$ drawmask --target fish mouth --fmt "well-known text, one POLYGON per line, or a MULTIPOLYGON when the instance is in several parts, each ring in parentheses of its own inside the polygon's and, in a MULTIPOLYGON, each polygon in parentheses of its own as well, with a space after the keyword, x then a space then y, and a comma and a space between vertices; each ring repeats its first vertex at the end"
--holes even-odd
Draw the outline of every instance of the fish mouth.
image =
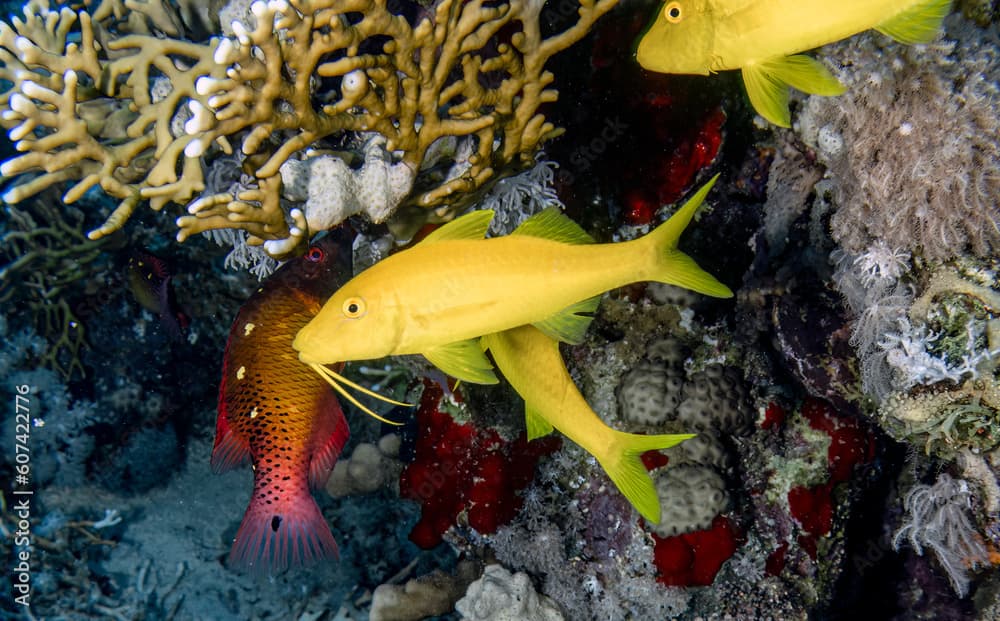
POLYGON ((310 338, 308 334, 303 334, 305 328, 297 334, 292 343, 292 348, 298 352, 299 360, 308 365, 318 364, 323 365, 338 362, 328 356, 321 356, 316 353, 317 348, 310 345, 315 344, 315 339, 310 338))
POLYGON ((305 364, 310 366, 315 365, 319 365, 332 364, 332 362, 329 362, 323 359, 317 358, 304 351, 299 351, 299 360, 305 364))

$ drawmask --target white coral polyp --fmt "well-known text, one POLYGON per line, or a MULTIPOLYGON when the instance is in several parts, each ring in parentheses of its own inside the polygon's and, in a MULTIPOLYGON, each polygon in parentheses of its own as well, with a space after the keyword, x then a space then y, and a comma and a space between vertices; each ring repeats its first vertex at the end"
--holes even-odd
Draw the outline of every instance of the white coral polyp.
POLYGON ((392 155, 385 150, 385 137, 375 134, 364 146, 364 162, 359 169, 353 169, 337 156, 321 155, 302 160, 289 160, 282 165, 280 172, 287 197, 293 200, 305 200, 305 216, 309 231, 318 231, 332 228, 352 215, 363 213, 374 222, 383 222, 410 192, 414 178, 414 171, 403 162, 392 162, 392 155))
POLYGON ((894 282, 910 269, 910 253, 904 249, 892 248, 882 240, 878 240, 868 247, 867 251, 857 257, 854 262, 859 271, 862 282, 865 286, 870 287, 885 282, 894 282))

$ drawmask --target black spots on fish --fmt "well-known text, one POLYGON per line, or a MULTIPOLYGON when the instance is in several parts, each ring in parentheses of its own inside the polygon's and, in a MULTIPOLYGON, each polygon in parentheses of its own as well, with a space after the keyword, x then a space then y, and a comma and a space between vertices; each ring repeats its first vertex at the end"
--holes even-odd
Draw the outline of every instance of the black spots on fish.
POLYGON ((282 520, 281 516, 276 515, 272 517, 271 523, 271 527, 272 531, 277 532, 281 524, 282 520))
POLYGON ((274 485, 273 480, 269 477, 263 480, 259 488, 259 492, 256 496, 257 500, 266 505, 273 505, 277 503, 283 495, 283 490, 280 485, 274 485))

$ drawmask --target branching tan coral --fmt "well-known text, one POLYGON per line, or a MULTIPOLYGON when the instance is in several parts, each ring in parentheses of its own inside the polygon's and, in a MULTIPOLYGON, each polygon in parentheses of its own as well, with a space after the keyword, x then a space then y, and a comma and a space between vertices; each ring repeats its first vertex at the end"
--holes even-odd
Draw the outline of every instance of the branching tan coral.
POLYGON ((170 133, 172 120, 188 100, 197 97, 192 83, 197 75, 224 72, 215 64, 209 47, 188 42, 135 34, 111 41, 109 48, 130 53, 107 61, 95 39, 95 28, 90 14, 65 9, 55 14, 42 3, 26 19, 0 24, 0 76, 15 84, 3 97, 6 107, 0 120, 24 154, 6 161, 0 171, 6 177, 39 170, 44 173, 7 191, 2 199, 14 204, 60 182, 76 181, 63 198, 70 204, 95 185, 121 201, 103 225, 88 234, 95 240, 120 228, 144 199, 154 210, 160 210, 169 202, 185 202, 204 188, 200 162, 183 156, 183 148, 193 138, 170 133), (125 117, 121 124, 94 122, 93 118, 125 117), (153 95, 164 83, 170 86, 162 96, 153 95), (79 32, 80 43, 70 41, 72 32, 79 32))
POLYGON ((24 154, 3 164, 2 173, 9 176, 39 170, 42 174, 8 191, 4 199, 14 203, 62 181, 76 181, 64 198, 71 203, 95 185, 122 202, 103 225, 89 234, 94 239, 120 228, 144 200, 157 211, 170 202, 187 204, 189 215, 178 219, 179 239, 210 229, 237 228, 249 232, 251 243, 276 240, 267 250, 283 255, 316 230, 334 226, 347 215, 317 208, 296 214, 283 205, 282 164, 304 157, 326 137, 381 134, 391 163, 403 165, 382 176, 394 184, 388 204, 371 211, 379 220, 402 204, 437 210, 440 217, 454 212, 499 178, 530 163, 540 143, 559 132, 538 109, 557 98, 546 60, 581 38, 618 0, 581 0, 577 24, 548 38, 542 37, 539 17, 544 0, 514 0, 499 4, 483 0, 441 0, 415 24, 389 10, 386 0, 277 0, 254 2, 249 25, 233 23, 234 36, 198 44, 181 36, 199 16, 155 0, 103 0, 92 12, 50 11, 45 0, 32 0, 23 19, 0 25, 0 75, 15 85, 0 98, 1 120, 24 154), (256 189, 236 195, 200 195, 205 189, 202 167, 218 152, 231 153, 237 144, 256 189), (443 149, 431 147, 443 139, 463 143, 468 155, 455 161, 447 175, 428 172, 443 149))

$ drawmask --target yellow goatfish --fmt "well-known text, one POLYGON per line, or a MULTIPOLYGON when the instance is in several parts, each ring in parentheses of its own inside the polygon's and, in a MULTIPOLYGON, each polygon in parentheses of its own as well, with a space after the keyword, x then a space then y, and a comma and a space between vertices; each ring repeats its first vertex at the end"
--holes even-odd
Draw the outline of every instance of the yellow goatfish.
POLYGON ((489 350, 502 374, 525 401, 525 414, 529 440, 546 435, 555 428, 594 456, 616 486, 645 519, 654 525, 660 522, 661 506, 653 483, 639 456, 646 451, 670 448, 695 435, 693 434, 651 435, 647 436, 620 432, 609 427, 595 414, 577 388, 565 367, 557 342, 533 326, 529 325, 482 337, 483 346, 489 350))
POLYGON ((345 379, 323 365, 395 355, 421 354, 446 373, 466 382, 490 384, 498 381, 478 341, 481 336, 532 323, 553 338, 573 343, 580 342, 603 292, 637 281, 657 281, 685 287, 714 297, 730 297, 733 292, 677 249, 677 241, 715 181, 717 174, 666 222, 642 238, 622 243, 596 244, 577 224, 553 208, 529 218, 509 236, 484 239, 493 212, 475 211, 441 227, 417 245, 386 258, 351 279, 328 300, 318 314, 298 332, 292 344, 302 362, 308 364, 351 402, 357 404, 340 385, 345 379))
POLYGON ((638 44, 637 60, 642 67, 655 72, 705 75, 723 70, 740 69, 750 101, 759 114, 778 126, 789 127, 788 87, 819 95, 840 95, 846 90, 819 61, 797 53, 840 40, 872 28, 904 44, 925 43, 932 41, 950 7, 950 0, 771 0, 667 0, 638 44))

